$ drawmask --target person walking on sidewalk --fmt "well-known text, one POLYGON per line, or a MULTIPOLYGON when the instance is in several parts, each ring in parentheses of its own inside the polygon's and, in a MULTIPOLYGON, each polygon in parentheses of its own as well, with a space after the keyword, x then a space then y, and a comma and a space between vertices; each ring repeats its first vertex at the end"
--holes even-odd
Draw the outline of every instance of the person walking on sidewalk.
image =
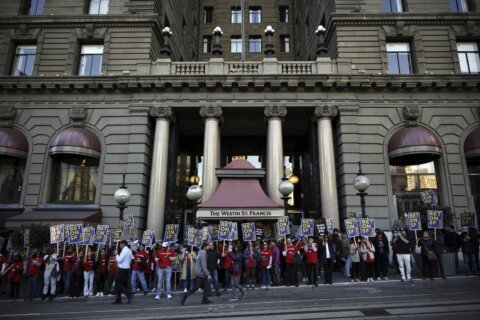
POLYGON ((118 272, 117 277, 115 280, 116 295, 116 299, 112 304, 121 304, 121 295, 122 293, 126 295, 129 304, 131 303, 132 295, 128 288, 130 269, 131 263, 134 258, 131 250, 128 246, 128 242, 126 240, 122 240, 119 245, 120 245, 120 254, 116 256, 116 259, 118 267, 118 272))
POLYGON ((240 283, 241 274, 242 274, 243 257, 240 250, 235 246, 233 246, 228 254, 232 262, 230 271, 231 275, 232 297, 230 301, 238 301, 237 290, 241 293, 240 299, 243 300, 245 297, 245 293, 240 283))
POLYGON ((209 250, 209 244, 203 243, 196 262, 194 270, 196 280, 195 285, 191 290, 183 294, 181 301, 182 307, 185 303, 187 298, 194 293, 199 289, 202 288, 203 292, 202 304, 209 304, 213 302, 208 299, 208 289, 209 281, 211 280, 211 276, 209 271, 207 267, 207 261, 206 250, 209 250))
POLYGON ((133 294, 137 293, 137 278, 138 278, 142 287, 144 295, 148 294, 148 288, 145 277, 145 273, 144 273, 147 268, 148 264, 148 254, 145 250, 144 244, 140 244, 139 249, 135 252, 134 257, 134 261, 132 266, 132 270, 131 285, 133 294))
POLYGON ((324 236, 324 240, 322 245, 320 249, 320 259, 324 266, 324 284, 333 284, 333 278, 332 274, 334 265, 336 261, 336 247, 331 241, 328 236, 324 236))
MULTIPOLYGON (((206 251, 207 257, 207 267, 209 271, 213 281, 213 286, 215 290, 216 294, 216 296, 220 296, 218 276, 218 263, 219 257, 218 252, 215 248, 213 242, 208 243, 208 248, 210 248, 206 251)), ((212 286, 209 282, 209 295, 212 291, 212 286)))

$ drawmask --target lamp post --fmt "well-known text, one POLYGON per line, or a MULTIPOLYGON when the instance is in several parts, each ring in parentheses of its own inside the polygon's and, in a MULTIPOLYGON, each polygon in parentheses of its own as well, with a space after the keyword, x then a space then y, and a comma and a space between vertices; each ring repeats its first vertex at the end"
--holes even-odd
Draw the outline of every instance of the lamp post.
POLYGON ((125 174, 123 174, 123 178, 122 185, 116 191, 114 194, 114 200, 118 203, 117 208, 118 208, 120 212, 119 219, 123 221, 124 209, 127 208, 126 204, 130 201, 131 197, 131 193, 130 192, 127 188, 125 184, 125 174))
POLYGON ((364 175, 363 175, 361 167, 361 161, 358 162, 359 166, 359 171, 357 175, 353 181, 353 187, 358 191, 357 195, 360 196, 360 201, 362 213, 362 218, 366 218, 365 207, 365 196, 369 194, 365 192, 369 187, 370 186, 370 182, 369 178, 364 175))
POLYGON ((222 37, 223 33, 222 29, 218 26, 216 27, 215 27, 213 31, 213 35, 215 38, 215 42, 212 49, 212 55, 218 57, 222 56, 223 52, 222 51, 222 47, 220 43, 220 38, 222 37))
POLYGON ((171 55, 170 45, 169 40, 173 33, 169 27, 164 27, 161 32, 163 36, 164 40, 164 42, 160 52, 161 57, 165 58, 169 58, 171 55))
POLYGON ((320 25, 319 25, 316 30, 315 33, 318 37, 319 39, 319 41, 317 45, 317 57, 327 57, 328 55, 328 50, 325 45, 325 42, 324 44, 326 30, 324 26, 320 25))
POLYGON ((265 46, 265 50, 264 52, 267 57, 273 57, 275 54, 274 45, 273 47, 272 38, 273 34, 274 36, 275 30, 271 27, 273 26, 268 25, 264 31, 264 33, 267 38, 267 43, 265 46))
POLYGON ((294 184, 287 179, 284 174, 281 182, 278 187, 279 192, 283 195, 281 198, 284 202, 284 215, 288 217, 288 200, 290 199, 289 195, 293 192, 294 188, 294 184))
POLYGON ((189 200, 193 202, 193 214, 195 217, 195 221, 196 219, 196 214, 198 201, 202 198, 203 194, 203 190, 201 186, 197 185, 192 185, 188 190, 186 195, 189 200))

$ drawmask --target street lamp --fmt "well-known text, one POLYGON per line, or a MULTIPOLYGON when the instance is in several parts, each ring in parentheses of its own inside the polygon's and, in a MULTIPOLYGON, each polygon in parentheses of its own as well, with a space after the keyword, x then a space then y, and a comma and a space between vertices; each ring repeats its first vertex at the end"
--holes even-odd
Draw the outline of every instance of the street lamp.
POLYGON ((324 26, 323 25, 319 25, 316 30, 315 33, 318 37, 319 39, 317 46, 317 57, 327 57, 328 55, 328 50, 325 45, 325 42, 324 44, 326 30, 324 26))
POLYGON ((161 48, 160 53, 161 57, 165 58, 169 58, 171 55, 170 45, 169 40, 173 33, 169 27, 164 27, 161 32, 164 38, 164 42, 162 47, 161 48))
POLYGON ((120 220, 123 220, 123 217, 124 209, 127 208, 126 204, 130 201, 131 197, 131 193, 130 192, 127 188, 125 184, 125 174, 123 174, 123 178, 122 185, 117 190, 114 194, 114 199, 118 204, 117 208, 119 209, 120 213, 120 220))
POLYGON ((222 56, 223 52, 222 51, 222 47, 220 43, 220 38, 222 37, 223 33, 222 29, 218 26, 216 27, 215 27, 213 31, 213 35, 215 38, 215 42, 212 49, 212 55, 218 57, 222 56))
POLYGON ((359 166, 359 171, 357 175, 353 181, 353 187, 358 191, 360 191, 356 194, 360 196, 360 200, 362 213, 362 218, 366 218, 365 207, 365 196, 369 194, 365 192, 369 187, 370 186, 370 182, 369 178, 364 175, 363 175, 361 167, 361 161, 358 162, 359 166))
POLYGON ((195 217, 195 221, 196 219, 197 204, 200 199, 201 199, 203 194, 203 190, 201 186, 196 185, 192 185, 188 190, 186 195, 189 200, 193 202, 193 214, 195 217))
POLYGON ((275 31, 272 27, 273 26, 268 25, 264 31, 264 33, 267 38, 267 42, 265 46, 265 50, 264 52, 267 57, 273 57, 275 54, 274 45, 273 47, 272 40, 272 36, 274 35, 275 31))
POLYGON ((294 184, 287 179, 284 174, 284 176, 281 182, 278 187, 279 192, 283 195, 282 196, 281 198, 284 202, 284 215, 288 217, 288 200, 290 199, 289 195, 293 192, 294 188, 294 184))

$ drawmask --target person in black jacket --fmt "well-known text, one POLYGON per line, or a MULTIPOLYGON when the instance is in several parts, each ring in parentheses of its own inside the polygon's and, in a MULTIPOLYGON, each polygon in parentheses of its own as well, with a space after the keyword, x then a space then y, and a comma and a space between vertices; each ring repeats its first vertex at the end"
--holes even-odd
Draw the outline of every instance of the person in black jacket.
MULTIPOLYGON (((216 297, 221 295, 219 290, 218 275, 218 262, 219 256, 217 251, 212 242, 210 242, 208 247, 211 249, 206 250, 207 260, 207 268, 212 278, 213 285, 215 289, 216 293, 216 297)), ((208 285, 209 293, 212 291, 211 284, 208 285)))
POLYGON ((333 266, 336 261, 336 254, 335 245, 331 241, 328 236, 324 236, 323 241, 320 247, 320 261, 324 267, 324 284, 332 284, 333 281, 332 276, 333 266))
POLYGON ((419 240, 418 246, 421 247, 422 267, 422 274, 424 281, 427 277, 434 281, 434 274, 435 263, 436 257, 434 253, 435 251, 434 246, 435 244, 429 231, 423 231, 423 237, 419 240))
POLYGON ((399 268, 401 275, 401 281, 411 281, 411 262, 412 242, 414 245, 415 240, 407 234, 405 230, 401 230, 399 234, 397 231, 392 239, 392 246, 395 245, 396 249, 396 254, 397 260, 399 264, 399 268))
POLYGON ((377 280, 381 280, 381 276, 384 280, 388 280, 389 254, 389 245, 388 240, 385 235, 380 229, 376 229, 376 235, 372 242, 375 248, 375 275, 377 278, 377 280))
POLYGON ((439 275, 444 279, 446 279, 444 269, 443 257, 444 249, 445 246, 443 234, 441 230, 439 229, 435 229, 436 234, 436 238, 434 241, 434 251, 437 257, 436 263, 435 266, 435 272, 437 276, 439 275))

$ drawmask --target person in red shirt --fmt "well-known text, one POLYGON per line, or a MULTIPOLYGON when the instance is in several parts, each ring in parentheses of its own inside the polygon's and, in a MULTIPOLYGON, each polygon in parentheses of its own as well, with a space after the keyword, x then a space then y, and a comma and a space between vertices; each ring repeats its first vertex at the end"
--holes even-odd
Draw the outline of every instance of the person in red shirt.
POLYGON ((107 260, 105 250, 101 250, 99 253, 99 257, 95 262, 94 268, 94 272, 95 286, 96 296, 102 296, 104 295, 103 290, 104 292, 105 283, 107 276, 107 260))
POLYGON ((106 290, 105 294, 111 294, 113 291, 113 283, 117 275, 118 271, 116 259, 117 251, 116 249, 113 249, 111 253, 110 257, 108 260, 107 271, 108 273, 106 290))
POLYGON ((39 279, 41 272, 41 267, 43 264, 43 260, 41 252, 37 251, 32 259, 29 260, 27 273, 28 279, 28 292, 27 296, 30 301, 36 298, 39 279))
POLYGON ((64 294, 69 295, 70 293, 71 284, 73 269, 73 263, 75 255, 74 250, 72 246, 69 246, 66 251, 64 256, 58 260, 63 260, 63 276, 64 290, 64 294))
POLYGON ((296 263, 297 259, 296 257, 299 253, 296 246, 292 242, 290 238, 287 238, 286 244, 282 253, 285 258, 286 268, 286 285, 289 286, 293 285, 298 286, 298 280, 296 263))
POLYGON ((6 269, 10 268, 7 275, 10 279, 10 299, 18 299, 20 286, 20 282, 22 277, 23 269, 23 263, 21 260, 21 256, 17 254, 13 257, 13 261, 12 264, 6 269))
POLYGON ((137 278, 139 279, 144 293, 144 295, 148 294, 148 287, 146 281, 144 272, 147 267, 148 263, 148 254, 145 250, 145 246, 141 244, 138 249, 134 254, 134 258, 132 268, 131 285, 133 294, 137 293, 137 278))
POLYGON ((246 270, 246 276, 247 290, 251 289, 254 290, 255 286, 255 273, 257 262, 257 258, 259 257, 259 253, 257 249, 252 241, 249 241, 247 246, 244 252, 244 259, 245 257, 244 263, 246 270))
POLYGON ((230 271, 232 263, 232 259, 228 253, 232 251, 232 243, 228 241, 228 244, 223 248, 222 253, 222 262, 221 266, 224 271, 224 290, 230 289, 231 287, 231 273, 230 271))
POLYGON ((155 256, 155 260, 158 264, 157 271, 158 278, 157 293, 154 299, 159 300, 161 296, 162 292, 163 283, 163 279, 165 276, 166 286, 166 290, 167 298, 170 299, 172 298, 171 291, 171 276, 172 272, 171 268, 172 264, 172 260, 175 259, 175 252, 169 248, 167 242, 162 242, 162 248, 157 250, 155 256))
POLYGON ((94 273, 94 269, 93 271, 95 261, 94 258, 93 254, 91 250, 90 249, 87 253, 87 258, 82 261, 82 265, 84 272, 84 297, 93 296, 94 273))
POLYGON ((272 252, 269 248, 267 242, 263 242, 263 247, 260 251, 260 253, 262 260, 261 265, 262 269, 262 288, 267 289, 269 289, 271 284, 271 277, 270 270, 272 267, 272 252))
POLYGON ((318 254, 317 256, 318 247, 316 243, 314 243, 313 238, 309 238, 308 242, 309 243, 304 245, 304 250, 306 257, 306 269, 308 280, 308 284, 318 286, 318 278, 317 274, 318 268, 318 254))
MULTIPOLYGON (((6 269, 7 265, 7 261, 8 261, 7 257, 0 252, 0 274, 2 274, 6 269)), ((4 289, 3 277, 0 276, 0 296, 1 296, 7 293, 6 292, 2 290, 4 289)))

